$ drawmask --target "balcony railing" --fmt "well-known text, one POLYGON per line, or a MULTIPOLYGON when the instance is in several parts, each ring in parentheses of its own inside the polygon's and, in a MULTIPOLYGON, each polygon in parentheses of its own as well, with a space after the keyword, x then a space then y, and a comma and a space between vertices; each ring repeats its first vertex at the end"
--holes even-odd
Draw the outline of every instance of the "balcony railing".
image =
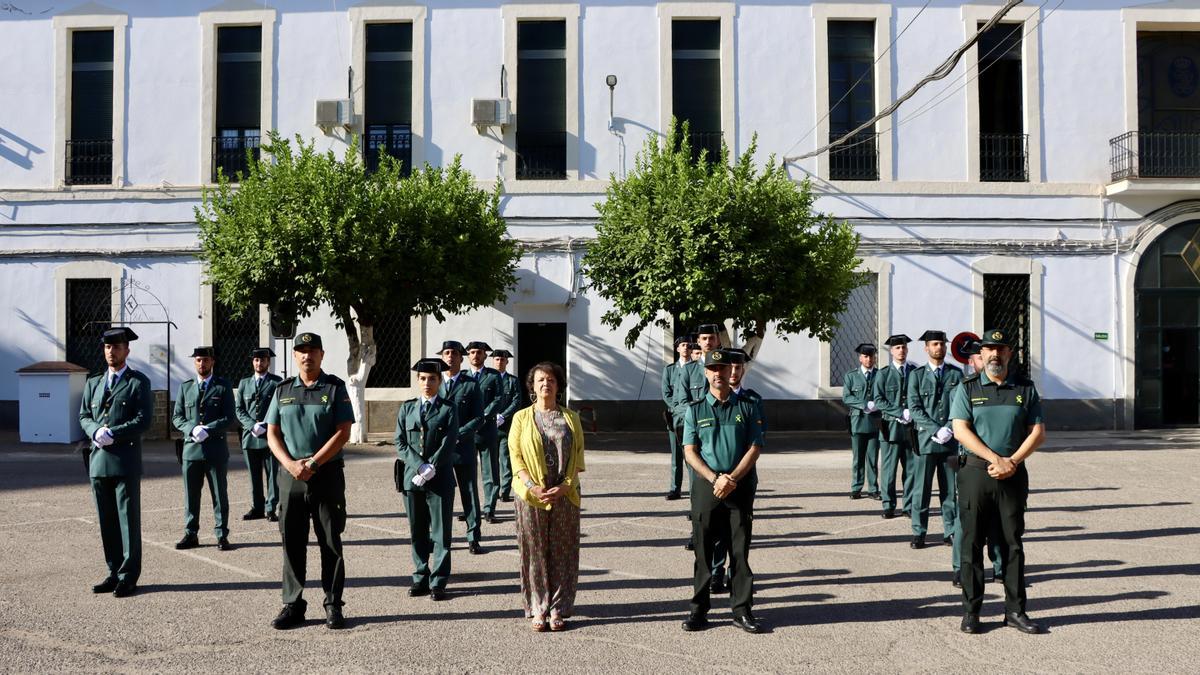
POLYGON ((689 132, 688 139, 693 159, 698 161, 703 151, 708 163, 720 162, 723 136, 723 132, 701 132, 689 132))
POLYGON ((980 180, 986 182, 1029 182, 1028 134, 1009 134, 987 133, 980 135, 979 163, 980 167, 980 180))
MULTIPOLYGON (((831 180, 848 180, 875 181, 879 180, 878 139, 878 132, 861 132, 849 138, 842 144, 831 148, 829 154, 829 176, 831 180)), ((835 131, 830 133, 830 142, 838 140, 844 135, 846 131, 835 131)))
POLYGON ((64 180, 67 185, 95 185, 112 184, 112 139, 109 140, 85 140, 67 141, 65 158, 66 168, 64 180))
POLYGON ((1113 182, 1133 178, 1200 178, 1200 132, 1169 132, 1131 131, 1110 140, 1112 178, 1113 182))
POLYGON ((249 174, 250 161, 257 162, 260 155, 260 137, 256 136, 220 136, 212 138, 212 168, 211 181, 215 183, 218 179, 218 171, 222 172, 231 181, 238 181, 238 174, 249 174), (246 151, 250 152, 249 158, 246 151))
POLYGON ((371 125, 363 138, 364 150, 364 161, 367 171, 372 172, 378 170, 383 154, 393 157, 401 163, 401 175, 405 177, 411 175, 412 167, 412 140, 411 125, 371 125))
POLYGON ((516 134, 516 177, 520 179, 541 180, 566 178, 566 132, 518 132, 516 134))

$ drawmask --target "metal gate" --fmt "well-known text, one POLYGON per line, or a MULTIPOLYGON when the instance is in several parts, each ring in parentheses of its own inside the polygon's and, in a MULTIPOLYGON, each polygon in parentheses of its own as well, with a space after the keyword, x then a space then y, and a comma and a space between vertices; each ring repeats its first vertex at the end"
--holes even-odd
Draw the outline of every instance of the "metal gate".
POLYGON ((241 379, 253 375, 250 353, 252 349, 259 347, 259 313, 257 305, 247 309, 239 315, 215 298, 213 304, 213 337, 217 360, 214 370, 235 386, 241 379))
POLYGON ((102 343, 100 337, 104 330, 110 327, 114 301, 111 279, 67 279, 66 284, 66 342, 65 346, 66 360, 86 368, 93 374, 98 373, 106 368, 102 343))
POLYGON ((379 319, 374 326, 373 334, 376 345, 376 361, 368 376, 367 388, 405 388, 411 386, 410 355, 411 318, 405 314, 387 314, 379 319))
POLYGON ((846 310, 838 316, 839 325, 830 344, 830 366, 829 381, 832 386, 840 386, 846 373, 859 367, 858 356, 854 350, 860 344, 865 343, 876 344, 878 337, 878 275, 874 273, 864 273, 867 282, 851 291, 848 298, 846 310))
POLYGON ((1002 329, 1015 336, 1014 353, 1009 367, 1010 373, 1022 375, 1028 377, 1030 373, 1030 276, 1019 274, 986 274, 983 281, 984 323, 983 330, 1002 329))

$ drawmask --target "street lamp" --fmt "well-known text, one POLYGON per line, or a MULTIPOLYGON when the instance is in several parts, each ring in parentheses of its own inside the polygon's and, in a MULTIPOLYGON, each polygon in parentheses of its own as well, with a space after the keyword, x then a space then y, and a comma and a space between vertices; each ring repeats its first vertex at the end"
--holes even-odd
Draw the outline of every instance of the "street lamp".
POLYGON ((613 111, 613 102, 615 87, 618 81, 616 76, 612 74, 606 75, 606 83, 610 90, 610 113, 608 123, 608 129, 610 132, 614 130, 613 111))

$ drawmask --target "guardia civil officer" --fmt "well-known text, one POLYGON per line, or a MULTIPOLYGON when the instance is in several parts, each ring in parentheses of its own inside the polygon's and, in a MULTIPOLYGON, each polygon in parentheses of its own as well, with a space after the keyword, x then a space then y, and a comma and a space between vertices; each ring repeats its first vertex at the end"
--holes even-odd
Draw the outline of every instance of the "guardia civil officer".
POLYGON ((142 474, 142 435, 152 424, 154 402, 149 377, 127 365, 131 341, 139 339, 134 331, 126 327, 114 327, 101 334, 107 370, 88 379, 84 388, 79 416, 81 428, 91 441, 87 465, 107 569, 107 578, 92 587, 94 593, 112 593, 116 598, 135 594, 141 570, 142 546, 140 519, 140 481, 142 474))
POLYGON ((889 347, 890 361, 888 365, 879 369, 873 385, 874 400, 882 415, 883 425, 881 431, 881 465, 880 474, 882 493, 883 518, 888 519, 895 517, 896 497, 895 480, 897 465, 901 466, 904 495, 903 514, 908 515, 912 491, 909 458, 912 451, 911 434, 912 416, 907 404, 907 383, 910 373, 917 368, 907 361, 909 337, 903 334, 889 336, 884 345, 889 347))
POLYGON ((476 432, 474 441, 480 462, 483 486, 481 498, 482 518, 489 523, 496 523, 495 508, 500 496, 501 478, 497 416, 504 407, 502 384, 499 371, 485 365, 490 346, 481 341, 472 341, 466 345, 468 369, 467 374, 478 386, 483 406, 483 420, 476 432))
POLYGON ((444 600, 451 567, 452 517, 455 485, 453 461, 458 439, 458 423, 456 406, 438 396, 442 374, 449 367, 439 359, 421 359, 411 368, 417 375, 417 387, 421 396, 404 402, 398 413, 394 438, 397 453, 404 466, 403 480, 405 511, 410 530, 411 552, 414 570, 408 595, 414 597, 428 595, 435 601, 444 600))
MULTIPOLYGON (((1004 558, 1002 538, 998 530, 995 528, 987 534, 987 552, 992 565, 985 572, 985 582, 994 582, 997 578, 1003 579, 1003 562, 1004 558)), ((981 348, 979 339, 968 339, 962 349, 964 355, 968 357, 967 366, 963 378, 981 373, 984 367, 980 352, 981 348)), ((954 587, 961 588, 961 557, 957 544, 952 551, 952 563, 954 572, 952 583, 954 587)), ((965 452, 960 443, 959 469, 965 459, 965 452)), ((956 531, 955 540, 960 539, 956 531)), ((956 519, 957 526, 961 519, 956 519)))
MULTIPOLYGON (((950 403, 963 378, 961 369, 945 361, 947 341, 944 331, 926 330, 921 337, 928 359, 926 366, 910 373, 907 399, 918 441, 913 465, 909 467, 914 493, 910 501, 913 536, 910 547, 916 549, 924 548, 927 531, 933 481, 936 475, 942 517, 943 543, 953 548, 952 541, 957 519, 956 484, 958 449, 949 417, 950 403)), ((953 568, 957 570, 960 562, 955 558, 953 568)))
POLYGON ((235 390, 235 413, 241 424, 241 447, 250 478, 252 507, 242 518, 247 521, 265 517, 272 522, 278 521, 276 510, 278 502, 277 477, 279 465, 270 450, 267 442, 265 417, 275 389, 282 378, 270 372, 271 359, 276 355, 270 348, 256 348, 251 351, 253 375, 242 379, 235 390))
MULTIPOLYGON (((696 332, 696 342, 688 344, 692 355, 692 361, 679 371, 674 388, 676 414, 681 417, 685 414, 687 405, 703 397, 708 388, 704 366, 703 355, 721 347, 719 327, 716 323, 698 325, 696 332), (699 352, 694 350, 699 346, 699 352)), ((686 550, 694 550, 694 541, 689 538, 685 545, 686 550)), ((724 584, 723 577, 715 580, 719 587, 724 584)))
POLYGON ((860 366, 844 374, 842 398, 849 411, 849 427, 852 455, 852 473, 850 499, 861 499, 865 472, 865 484, 870 498, 878 500, 880 496, 877 472, 880 430, 880 412, 875 402, 873 388, 876 375, 875 361, 877 350, 873 344, 863 343, 855 348, 860 366))
POLYGON ((462 520, 466 521, 468 549, 471 554, 480 554, 484 552, 480 542, 480 501, 476 477, 476 435, 484 420, 483 403, 478 384, 462 370, 462 364, 466 351, 460 341, 443 341, 440 356, 449 368, 443 374, 443 381, 437 395, 455 406, 459 424, 457 444, 453 462, 455 477, 463 510, 462 520))
POLYGON ((711 582, 715 543, 721 539, 730 542, 731 603, 735 625, 750 633, 760 633, 764 628, 752 613, 753 596, 752 573, 748 560, 752 533, 753 505, 757 483, 756 462, 763 446, 762 421, 755 404, 734 394, 729 383, 731 356, 718 348, 706 353, 703 361, 709 388, 703 397, 688 405, 683 438, 686 459, 696 474, 696 482, 690 492, 695 549, 694 588, 689 618, 681 625, 686 632, 706 628, 711 601, 711 582))
POLYGON ((282 609, 272 624, 277 629, 293 628, 303 623, 307 604, 302 595, 306 577, 306 553, 311 520, 321 557, 321 577, 327 628, 339 629, 344 626, 342 595, 345 581, 345 566, 341 536, 346 524, 346 509, 343 447, 349 439, 354 413, 344 381, 323 371, 321 367, 325 353, 320 335, 305 331, 294 338, 293 355, 298 375, 277 385, 266 416, 269 447, 282 469, 279 473, 279 513, 283 550, 282 609))
POLYGON ((745 385, 745 378, 748 372, 748 365, 754 359, 742 348, 728 348, 724 350, 729 353, 731 360, 731 368, 729 381, 731 389, 740 398, 747 400, 757 406, 759 416, 763 422, 762 426, 764 435, 768 427, 763 404, 763 397, 754 389, 745 385))
POLYGON ((690 359, 689 345, 692 337, 684 334, 674 340, 675 360, 664 366, 661 376, 661 394, 665 407, 663 415, 667 426, 670 456, 669 490, 666 494, 666 500, 676 500, 681 498, 683 471, 685 464, 683 457, 681 438, 683 421, 675 406, 675 387, 680 374, 690 359))
POLYGON ((210 346, 194 348, 192 355, 196 377, 181 383, 173 414, 173 426, 183 434, 182 467, 185 513, 184 536, 175 545, 176 550, 198 547, 199 513, 202 487, 207 480, 214 515, 214 534, 219 550, 226 551, 232 548, 228 540, 228 514, 227 471, 229 454, 225 432, 235 419, 233 389, 225 379, 214 374, 215 350, 210 346))
POLYGON ((492 350, 493 367, 499 373, 501 380, 501 396, 503 403, 495 417, 499 438, 499 460, 501 476, 500 498, 501 502, 513 502, 512 483, 513 473, 508 448, 508 437, 512 422, 512 418, 516 411, 522 407, 521 387, 517 377, 506 370, 513 355, 508 349, 492 350))
POLYGON ((981 345, 984 372, 966 379, 954 397, 950 413, 956 438, 970 453, 958 477, 964 612, 961 631, 976 634, 980 629, 979 614, 983 598, 984 580, 981 549, 989 531, 998 526, 1004 543, 1005 624, 1026 633, 1038 633, 1041 628, 1026 615, 1025 560, 1022 541, 1029 482, 1025 462, 1043 442, 1045 434, 1040 397, 1033 383, 1025 377, 1011 373, 1012 344, 1006 330, 993 328, 985 332, 981 345))

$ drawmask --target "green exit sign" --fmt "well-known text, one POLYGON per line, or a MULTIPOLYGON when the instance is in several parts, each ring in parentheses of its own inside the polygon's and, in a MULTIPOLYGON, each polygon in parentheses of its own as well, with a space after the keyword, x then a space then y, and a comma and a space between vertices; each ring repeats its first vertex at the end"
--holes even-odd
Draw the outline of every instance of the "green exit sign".
POLYGON ((1109 338, 1109 334, 1106 332, 1094 332, 1094 339, 1100 341, 1107 341, 1109 338))

